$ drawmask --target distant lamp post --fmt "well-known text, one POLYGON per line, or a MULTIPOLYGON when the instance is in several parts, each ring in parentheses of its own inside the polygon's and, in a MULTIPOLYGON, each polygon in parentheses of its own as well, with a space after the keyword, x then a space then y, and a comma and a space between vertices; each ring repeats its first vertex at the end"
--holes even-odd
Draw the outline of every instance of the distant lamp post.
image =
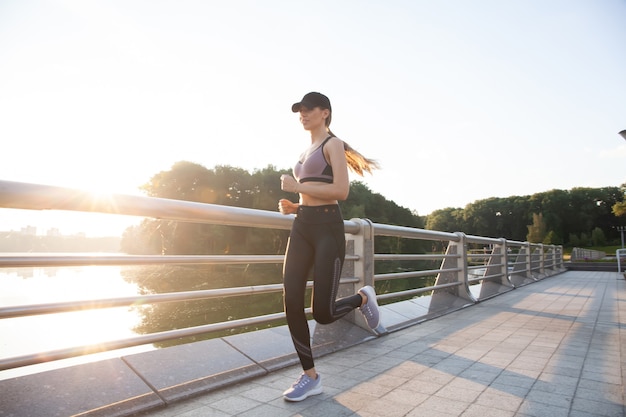
MULTIPOLYGON (((619 226, 618 225, 617 230, 621 232, 621 245, 623 249, 624 247, 624 231, 626 230, 626 226, 619 226)), ((626 129, 621 131, 619 133, 625 140, 626 138, 626 129)))
MULTIPOLYGON (((618 226, 617 229, 618 230, 621 232, 622 236, 622 249, 624 249, 624 230, 626 230, 626 226, 618 226)), ((619 131, 620 136, 626 139, 626 129, 625 129, 620 132, 619 131)))

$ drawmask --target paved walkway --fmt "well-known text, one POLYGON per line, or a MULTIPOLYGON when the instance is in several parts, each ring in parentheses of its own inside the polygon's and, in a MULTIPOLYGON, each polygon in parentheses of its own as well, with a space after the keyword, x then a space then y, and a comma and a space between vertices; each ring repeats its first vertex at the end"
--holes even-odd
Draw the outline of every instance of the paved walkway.
POLYGON ((316 364, 323 377, 324 393, 299 403, 286 403, 280 395, 300 373, 298 367, 292 367, 228 388, 181 402, 141 415, 155 417, 290 416, 319 417, 353 416, 502 417, 513 416, 562 417, 625 416, 624 397, 626 358, 621 341, 626 347, 626 282, 621 274, 611 272, 570 271, 517 289, 473 306, 319 359, 316 364))

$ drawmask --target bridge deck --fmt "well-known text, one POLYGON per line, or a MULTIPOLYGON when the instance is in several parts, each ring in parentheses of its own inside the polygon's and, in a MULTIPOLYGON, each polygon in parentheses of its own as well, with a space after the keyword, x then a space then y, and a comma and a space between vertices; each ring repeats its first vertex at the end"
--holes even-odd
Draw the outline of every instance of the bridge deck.
MULTIPOLYGON (((626 279, 616 272, 569 271, 513 290, 478 304, 324 356, 317 360, 317 368, 323 377, 324 393, 299 403, 286 403, 280 395, 300 373, 298 366, 283 367, 261 374, 253 374, 244 382, 179 401, 169 401, 155 384, 162 378, 165 385, 176 387, 177 380, 167 371, 170 362, 185 361, 200 367, 207 361, 200 356, 207 348, 215 350, 220 346, 213 340, 158 351, 153 355, 123 358, 65 370, 54 371, 0 382, 0 417, 33 416, 123 416, 141 410, 144 417, 255 416, 400 416, 561 417, 625 416, 624 377, 626 373, 626 342, 626 279), (121 398, 136 395, 137 401, 115 402, 98 410, 88 406, 93 403, 107 404, 105 396, 118 393, 121 398), (143 361, 149 361, 151 377, 142 372, 143 361)), ((292 349, 285 334, 283 339, 259 345, 257 349, 292 349)), ((223 366, 240 363, 229 359, 227 350, 216 350, 223 366)), ((187 366, 187 377, 195 375, 187 366)))
POLYGON ((521 416, 561 417, 625 416, 624 383, 626 356, 622 346, 626 346, 626 282, 621 274, 611 272, 570 271, 517 289, 479 304, 324 357, 316 362, 323 377, 324 393, 299 403, 286 403, 280 394, 298 376, 299 368, 291 367, 228 388, 173 404, 141 415, 154 417, 237 416, 436 416, 490 417, 521 416))

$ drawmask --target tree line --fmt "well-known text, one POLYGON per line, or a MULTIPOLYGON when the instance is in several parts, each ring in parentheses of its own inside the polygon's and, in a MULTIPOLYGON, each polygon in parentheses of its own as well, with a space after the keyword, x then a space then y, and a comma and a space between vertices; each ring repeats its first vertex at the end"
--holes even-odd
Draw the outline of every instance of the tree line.
MULTIPOLYGON (((626 224, 626 219, 620 209, 623 205, 626 186, 597 188, 576 188, 569 191, 555 190, 532 195, 479 200, 461 208, 447 208, 435 211, 427 216, 422 216, 373 192, 363 183, 354 180, 351 184, 348 199, 340 204, 344 218, 368 218, 372 222, 451 232, 460 231, 472 235, 556 244, 585 243, 581 241, 598 235, 597 228, 606 240, 620 239, 615 226, 626 224)), ((139 188, 148 196, 222 205, 276 211, 279 198, 287 198, 296 201, 296 194, 281 191, 279 177, 291 171, 270 166, 251 172, 231 166, 219 166, 209 169, 197 163, 182 161, 152 176, 148 182, 139 188)), ((148 254, 283 254, 286 246, 289 231, 190 223, 157 219, 146 219, 141 224, 128 228, 123 234, 121 248, 125 253, 148 254)), ((376 253, 419 253, 430 249, 424 242, 388 237, 375 237, 376 253)))
POLYGON ((514 196, 503 198, 490 198, 476 201, 463 208, 447 208, 435 211, 427 217, 426 224, 427 229, 446 231, 462 231, 468 234, 491 237, 504 237, 510 240, 527 241, 534 243, 559 244, 571 246, 604 245, 619 241, 618 227, 626 224, 626 212, 624 198, 626 191, 626 183, 619 187, 585 188, 574 188, 570 190, 552 190, 527 196, 514 196))
MULTIPOLYGON (((169 170, 159 172, 140 188, 148 196, 255 209, 277 211, 278 202, 282 197, 296 201, 297 197, 294 193, 288 193, 281 190, 279 177, 283 174, 291 174, 290 170, 280 170, 271 165, 251 173, 243 169, 229 166, 220 166, 210 169, 196 163, 183 161, 175 163, 169 170)), ((280 230, 201 224, 155 219, 145 219, 139 225, 129 227, 123 234, 121 248, 125 253, 144 254, 281 254, 285 251, 289 231, 280 230)), ((362 182, 352 182, 348 200, 340 203, 344 219, 367 218, 375 222, 419 228, 424 228, 424 218, 370 190, 362 182)), ((422 251, 423 243, 406 241, 390 237, 377 237, 375 243, 379 253, 413 253, 422 251)))
POLYGON ((42 236, 23 234, 21 232, 7 231, 0 231, 0 252, 21 252, 25 253, 36 252, 105 252, 112 253, 119 252, 120 248, 120 237, 96 237, 74 236, 42 236))

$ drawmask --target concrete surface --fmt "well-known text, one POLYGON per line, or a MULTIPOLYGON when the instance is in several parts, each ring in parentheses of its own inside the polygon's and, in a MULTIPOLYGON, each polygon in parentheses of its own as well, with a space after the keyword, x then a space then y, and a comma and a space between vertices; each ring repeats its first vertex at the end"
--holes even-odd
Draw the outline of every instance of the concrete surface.
MULTIPOLYGON (((0 417, 105 416, 183 417, 214 416, 332 416, 527 417, 568 417, 624 416, 624 381, 626 358, 622 349, 626 316, 626 282, 620 273, 593 271, 568 271, 513 290, 472 306, 392 332, 379 338, 343 322, 330 326, 311 325, 316 338, 317 367, 323 378, 324 393, 299 403, 286 403, 281 394, 300 373, 286 328, 269 329, 247 338, 241 335, 150 352, 17 378, 0 382, 0 417)), ((400 314, 397 310, 388 316, 400 314)))

